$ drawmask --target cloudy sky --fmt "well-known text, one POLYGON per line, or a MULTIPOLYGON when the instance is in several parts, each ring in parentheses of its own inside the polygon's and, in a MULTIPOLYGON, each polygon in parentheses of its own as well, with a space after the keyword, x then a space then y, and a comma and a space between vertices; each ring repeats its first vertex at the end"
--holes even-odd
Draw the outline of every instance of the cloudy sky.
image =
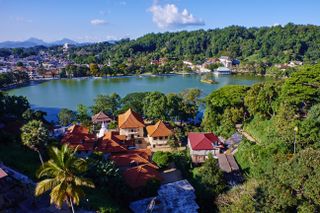
POLYGON ((299 24, 313 24, 320 25, 320 1, 316 0, 229 0, 225 1, 219 0, 0 0, 0 41, 9 40, 23 40, 34 37, 49 41, 57 40, 63 38, 69 38, 78 41, 100 41, 118 39, 127 37, 135 38, 151 32, 158 32, 216 28, 220 28, 231 25, 252 26, 269 26, 291 22, 299 24))

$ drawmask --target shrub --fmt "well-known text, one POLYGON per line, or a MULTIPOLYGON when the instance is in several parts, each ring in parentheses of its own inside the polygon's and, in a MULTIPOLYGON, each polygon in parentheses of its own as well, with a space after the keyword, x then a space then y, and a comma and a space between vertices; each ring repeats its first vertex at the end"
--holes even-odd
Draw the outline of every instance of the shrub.
POLYGON ((168 166, 170 162, 170 153, 166 152, 158 151, 154 153, 152 157, 153 162, 155 162, 158 166, 159 168, 163 168, 168 167, 168 166))

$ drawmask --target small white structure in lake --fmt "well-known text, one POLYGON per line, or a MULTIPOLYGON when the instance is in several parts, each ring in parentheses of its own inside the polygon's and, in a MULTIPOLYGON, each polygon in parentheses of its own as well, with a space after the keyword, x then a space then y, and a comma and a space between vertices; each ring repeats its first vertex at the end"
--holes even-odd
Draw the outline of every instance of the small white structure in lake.
POLYGON ((214 74, 219 75, 227 75, 231 74, 231 70, 229 68, 225 67, 221 67, 217 68, 214 72, 214 74))

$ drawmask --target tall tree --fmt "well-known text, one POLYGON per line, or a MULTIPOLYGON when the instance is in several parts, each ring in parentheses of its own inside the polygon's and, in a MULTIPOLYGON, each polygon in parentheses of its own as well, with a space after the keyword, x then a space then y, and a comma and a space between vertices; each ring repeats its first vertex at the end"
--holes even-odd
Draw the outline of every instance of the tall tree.
POLYGON ((46 143, 47 143, 49 136, 48 129, 44 126, 42 122, 37 120, 33 120, 31 121, 30 121, 21 128, 21 137, 22 143, 31 149, 37 152, 42 165, 43 165, 43 159, 41 153, 41 151, 46 143))
POLYGON ((58 114, 58 117, 60 125, 65 126, 69 125, 71 123, 76 120, 76 116, 75 112, 74 112, 71 110, 64 108, 63 109, 62 108, 58 114))
POLYGON ((50 160, 45 163, 39 170, 37 173, 38 178, 46 178, 37 183, 35 191, 35 195, 38 196, 50 190, 50 203, 55 205, 60 208, 65 201, 71 208, 72 212, 75 212, 74 208, 74 204, 79 204, 81 198, 84 194, 82 187, 84 186, 87 187, 94 188, 92 181, 81 176, 81 175, 85 173, 87 169, 87 163, 85 159, 79 158, 75 156, 76 150, 71 150, 67 145, 63 145, 60 150, 56 147, 52 147, 49 152, 50 160))
POLYGON ((168 118, 167 111, 167 98, 163 93, 157 92, 152 92, 148 94, 143 101, 144 105, 143 110, 144 110, 144 114, 147 118, 154 119, 160 119, 165 120, 168 118))
POLYGON ((92 112, 95 114, 101 112, 99 111, 103 111, 106 114, 115 116, 117 113, 118 107, 119 109, 121 99, 119 95, 115 93, 110 94, 112 95, 99 95, 95 98, 94 103, 94 104, 92 107, 92 112))

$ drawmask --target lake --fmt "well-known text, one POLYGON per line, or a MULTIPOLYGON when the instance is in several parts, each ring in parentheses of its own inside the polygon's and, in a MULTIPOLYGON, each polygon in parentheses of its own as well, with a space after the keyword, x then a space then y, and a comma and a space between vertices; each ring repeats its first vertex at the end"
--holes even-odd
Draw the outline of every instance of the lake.
POLYGON ((265 81, 265 77, 246 75, 233 75, 215 76, 213 77, 219 84, 208 84, 200 82, 201 76, 196 74, 191 75, 150 76, 138 77, 139 76, 109 78, 104 78, 68 79, 54 80, 48 81, 38 84, 31 84, 30 86, 13 89, 8 91, 9 94, 14 95, 19 95, 27 97, 33 108, 41 109, 47 112, 49 120, 55 120, 57 112, 62 108, 67 108, 75 110, 78 104, 83 104, 88 106, 92 105, 95 97, 99 94, 104 94, 117 93, 122 97, 129 93, 135 92, 158 91, 165 93, 177 93, 189 88, 200 88, 203 92, 204 97, 213 91, 226 85, 251 85, 255 83, 265 81))

